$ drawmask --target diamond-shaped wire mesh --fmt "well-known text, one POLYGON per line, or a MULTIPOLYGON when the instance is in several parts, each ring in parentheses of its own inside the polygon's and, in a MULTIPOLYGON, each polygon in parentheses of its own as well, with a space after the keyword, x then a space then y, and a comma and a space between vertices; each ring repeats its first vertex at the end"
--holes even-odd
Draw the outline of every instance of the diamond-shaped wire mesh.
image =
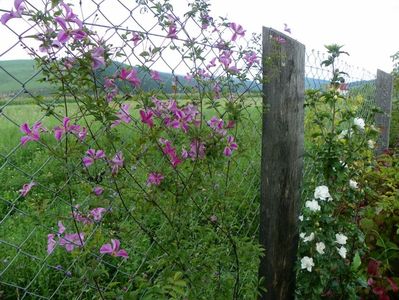
MULTIPOLYGON (((73 10, 89 30, 96 33, 99 41, 121 54, 108 57, 109 65, 105 71, 93 73, 94 86, 103 85, 104 79, 127 68, 136 68, 140 76, 142 93, 137 95, 122 83, 118 85, 119 95, 109 104, 116 113, 124 114, 124 104, 130 104, 129 120, 114 129, 87 115, 83 104, 90 95, 68 82, 63 82, 67 97, 58 91, 61 80, 57 62, 66 57, 76 59, 76 52, 66 46, 51 50, 54 61, 42 62, 46 55, 39 42, 31 37, 45 34, 42 21, 31 17, 39 12, 50 12, 51 2, 26 0, 26 15, 9 21, 0 31, 4 42, 0 46, 0 133, 0 295, 8 299, 87 299, 95 297, 105 299, 125 295, 137 299, 159 299, 183 296, 254 298, 256 294, 259 253, 258 239, 262 104, 262 71, 260 66, 261 38, 257 35, 225 45, 219 42, 233 34, 227 21, 223 20, 217 31, 209 24, 212 20, 196 14, 196 9, 207 1, 194 1, 191 7, 181 6, 169 7, 167 1, 113 1, 109 0, 71 1, 73 10), (238 154, 211 167, 196 160, 185 162, 185 170, 174 171, 162 151, 148 158, 148 153, 154 150, 144 137, 145 130, 139 116, 140 102, 148 103, 153 95, 165 102, 172 97, 180 105, 191 103, 200 107, 200 120, 204 124, 213 117, 227 117, 226 107, 233 104, 240 113, 231 132, 239 143, 238 154), (119 176, 110 176, 106 162, 93 172, 82 167, 81 159, 89 148, 104 149, 111 158, 120 150, 126 159, 119 176), (79 143, 66 134, 58 144, 54 139, 53 131, 68 114, 77 123, 90 129, 89 138, 79 143), (147 174, 155 170, 167 170, 175 177, 168 182, 176 185, 175 190, 154 190, 146 184, 147 174), (39 140, 22 145, 20 126, 24 123, 31 124, 42 122, 47 129, 39 140), (111 239, 118 239, 130 255, 127 260, 101 254, 98 248, 111 239), (233 53, 231 64, 246 71, 244 77, 234 77, 234 70, 228 70, 212 59, 220 58, 226 48, 233 53), (83 216, 88 216, 91 210, 98 207, 105 208, 104 215, 95 222, 85 222, 83 216), (242 53, 257 52, 259 62, 250 67, 242 63, 242 53), (171 19, 177 24, 177 38, 168 37, 168 25, 171 19), (84 239, 64 235, 60 221, 68 232, 84 233, 84 239), (35 183, 26 198, 20 191, 24 184, 35 183), (29 57, 39 62, 40 67, 32 60, 6 61, 14 57, 29 57), (99 196, 93 195, 93 189, 100 185, 105 191, 99 196), (153 70, 160 72, 160 80, 154 80, 151 74, 153 70), (45 251, 53 239, 55 244, 54 251, 45 251), (58 84, 49 83, 49 77, 58 79, 58 84), (74 251, 66 251, 65 245, 72 247, 74 251)), ((342 92, 367 97, 360 114, 366 118, 369 112, 367 101, 373 101, 374 76, 341 63, 339 67, 350 75, 342 92)), ((320 66, 325 54, 309 52, 306 61, 306 88, 325 88, 330 78, 328 71, 320 66)), ((12 3, 1 3, 0 12, 7 13, 12 3)), ((305 178, 315 176, 315 170, 305 167, 305 178)))

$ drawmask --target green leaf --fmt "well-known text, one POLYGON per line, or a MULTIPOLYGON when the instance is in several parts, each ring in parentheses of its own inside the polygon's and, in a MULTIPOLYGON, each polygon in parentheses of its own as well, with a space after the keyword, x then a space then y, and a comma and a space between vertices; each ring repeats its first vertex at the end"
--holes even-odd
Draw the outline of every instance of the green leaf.
POLYGON ((354 257, 352 262, 351 269, 354 271, 358 270, 361 265, 361 260, 360 256, 358 252, 357 251, 354 257))

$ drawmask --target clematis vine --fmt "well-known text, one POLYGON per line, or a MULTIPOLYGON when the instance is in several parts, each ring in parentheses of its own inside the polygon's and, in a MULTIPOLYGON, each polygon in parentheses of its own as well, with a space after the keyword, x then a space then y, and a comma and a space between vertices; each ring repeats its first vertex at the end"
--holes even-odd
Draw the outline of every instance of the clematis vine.
POLYGON ((101 246, 100 251, 101 254, 108 254, 112 256, 125 258, 126 259, 128 258, 128 254, 126 250, 124 249, 120 249, 120 241, 116 239, 111 239, 111 244, 105 244, 101 246))
POLYGON ((26 134, 26 135, 21 137, 20 141, 22 145, 24 145, 28 142, 31 141, 38 141, 40 138, 40 133, 44 131, 46 131, 47 130, 43 127, 41 122, 35 122, 31 129, 27 123, 22 124, 20 127, 21 132, 26 134))
POLYGON ((21 18, 22 16, 22 12, 24 11, 25 7, 23 2, 25 1, 23 0, 15 0, 14 3, 15 12, 14 10, 12 10, 8 13, 3 14, 0 19, 0 21, 4 26, 10 20, 14 18, 21 18))
POLYGON ((28 193, 29 193, 32 188, 32 187, 36 185, 36 183, 32 181, 33 182, 28 183, 23 185, 22 189, 19 190, 21 196, 26 197, 28 193))
POLYGON ((105 151, 101 150, 90 149, 86 151, 86 155, 87 156, 83 157, 82 161, 85 167, 88 167, 93 164, 96 160, 105 159, 106 157, 104 152, 105 151))

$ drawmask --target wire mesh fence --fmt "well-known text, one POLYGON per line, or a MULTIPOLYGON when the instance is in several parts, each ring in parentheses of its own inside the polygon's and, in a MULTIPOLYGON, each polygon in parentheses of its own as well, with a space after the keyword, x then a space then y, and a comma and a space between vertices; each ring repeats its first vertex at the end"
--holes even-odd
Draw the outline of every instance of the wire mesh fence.
MULTIPOLYGON (((85 299, 95 297, 106 299, 124 296, 139 299, 194 297, 255 299, 258 286, 257 274, 260 250, 258 245, 262 102, 262 74, 259 35, 245 36, 236 23, 211 18, 206 1, 196 1, 185 7, 154 1, 76 1, 70 6, 58 1, 31 1, 25 1, 22 17, 13 15, 0 30, 5 42, 0 45, 0 238, 0 295, 7 299, 85 299), (63 38, 87 42, 88 52, 64 43, 63 38), (80 68, 92 68, 89 78, 79 77, 80 68), (96 51, 102 52, 87 66, 83 60, 95 56, 96 51), (64 20, 53 23, 48 19, 62 16, 64 20), (25 60, 6 60, 17 57, 31 57, 25 60), (28 132, 40 134, 40 139, 28 132)), ((350 75, 340 89, 361 106, 359 114, 367 119, 375 91, 374 75, 343 63, 339 67, 350 75)), ((320 65, 326 55, 314 51, 307 54, 305 84, 307 88, 328 88, 331 73, 320 65)), ((305 178, 315 178, 317 172, 305 163, 305 178)), ((5 15, 10 11, 9 2, 1 4, 0 11, 5 15)))

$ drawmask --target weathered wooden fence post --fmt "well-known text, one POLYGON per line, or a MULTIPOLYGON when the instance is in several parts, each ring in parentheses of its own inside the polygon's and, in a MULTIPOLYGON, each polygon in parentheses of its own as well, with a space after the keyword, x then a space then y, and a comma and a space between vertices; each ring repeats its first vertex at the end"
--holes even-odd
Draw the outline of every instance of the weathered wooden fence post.
POLYGON ((263 89, 263 102, 264 106, 262 142, 261 185, 260 234, 260 243, 265 247, 265 255, 260 262, 259 276, 264 277, 266 291, 259 299, 277 300, 294 299, 295 283, 295 268, 298 239, 298 219, 300 204, 304 146, 304 88, 305 46, 281 33, 272 29, 263 27, 263 74, 264 78, 263 89))
POLYGON ((376 104, 383 112, 376 114, 375 119, 376 125, 380 130, 380 134, 377 143, 376 154, 380 154, 389 147, 389 139, 390 125, 392 105, 393 78, 393 76, 381 70, 377 70, 376 89, 376 104))

